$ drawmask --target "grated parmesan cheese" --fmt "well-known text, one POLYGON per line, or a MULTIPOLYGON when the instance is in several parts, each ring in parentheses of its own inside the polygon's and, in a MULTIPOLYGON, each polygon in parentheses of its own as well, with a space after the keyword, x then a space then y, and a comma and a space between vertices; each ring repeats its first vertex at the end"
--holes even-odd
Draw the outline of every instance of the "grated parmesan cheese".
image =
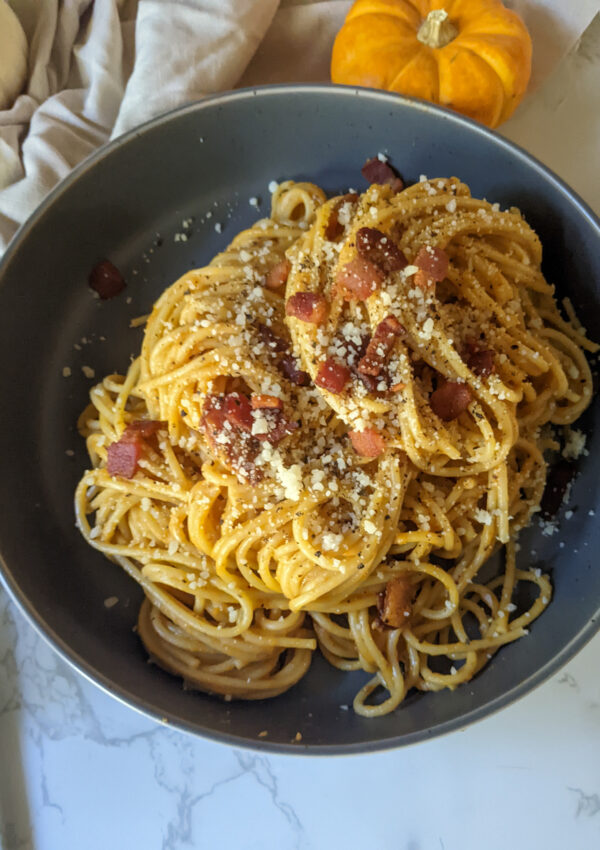
POLYGON ((580 457, 585 452, 586 436, 580 430, 569 428, 565 445, 562 451, 562 454, 565 459, 574 460, 580 457))
POLYGON ((343 541, 343 536, 344 535, 330 532, 326 532, 322 535, 321 542, 322 548, 327 551, 337 550, 343 541))
POLYGON ((488 526, 492 524, 493 518, 491 514, 487 511, 479 508, 474 512, 474 518, 476 521, 488 526))

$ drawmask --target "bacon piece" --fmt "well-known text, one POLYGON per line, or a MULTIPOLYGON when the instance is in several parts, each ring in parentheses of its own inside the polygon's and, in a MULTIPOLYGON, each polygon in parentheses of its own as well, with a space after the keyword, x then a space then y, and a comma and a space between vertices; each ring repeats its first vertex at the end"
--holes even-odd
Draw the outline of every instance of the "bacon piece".
POLYGON ((224 406, 226 419, 233 425, 247 431, 251 431, 253 423, 252 408, 250 401, 246 395, 239 393, 230 393, 225 396, 224 406))
POLYGON ((343 205, 348 202, 357 203, 359 196, 355 193, 347 193, 339 198, 333 206, 331 210, 329 219, 325 231, 325 238, 329 241, 335 241, 344 233, 344 227, 339 220, 339 213, 343 205))
POLYGON ((109 445, 107 451, 107 468, 110 475, 118 475, 125 478, 132 478, 138 467, 138 462, 142 455, 146 439, 154 435, 157 431, 166 426, 166 422, 155 420, 137 420, 130 423, 124 431, 119 440, 109 445))
POLYGON ((269 429, 265 434, 256 435, 260 441, 266 441, 273 445, 277 445, 282 439, 292 433, 299 427, 299 423, 286 417, 282 410, 274 409, 264 409, 260 412, 267 421, 269 429))
POLYGON ((463 412, 467 409, 473 397, 470 389, 467 384, 461 383, 446 381, 433 392, 430 397, 430 405, 435 414, 441 419, 445 421, 450 421, 455 419, 463 412))
POLYGON ((382 453, 385 449, 385 441, 379 432, 372 428, 367 428, 362 431, 349 431, 349 436, 356 452, 363 457, 376 457, 382 453))
POLYGON ((288 354, 281 358, 278 364, 278 368, 287 379, 292 383, 298 386, 307 386, 310 382, 310 375, 305 371, 298 368, 297 362, 293 355, 288 354))
POLYGON ((263 471, 255 464, 255 460, 260 450, 260 443, 247 432, 236 427, 232 427, 231 431, 227 431, 228 442, 223 445, 218 444, 212 446, 213 451, 223 459, 228 467, 238 475, 252 484, 258 483, 264 476, 263 471))
POLYGON ((108 260, 103 260, 95 265, 90 274, 88 281, 91 288, 96 291, 102 300, 106 300, 116 296, 127 286, 122 275, 115 265, 108 260))
POLYGON ((402 336, 407 332, 395 316, 390 314, 378 324, 363 356, 358 365, 358 372, 375 377, 379 376, 385 364, 387 358, 397 338, 402 336))
POLYGON ((564 497, 568 487, 577 472, 577 464, 573 462, 561 458, 558 462, 550 466, 546 483, 541 500, 541 514, 544 519, 551 519, 555 518, 559 511, 563 502, 564 497))
POLYGON ((137 470, 139 461, 141 457, 143 448, 143 440, 140 436, 138 440, 130 438, 126 439, 123 438, 109 445, 107 451, 107 468, 109 475, 113 476, 117 475, 128 479, 132 478, 137 470))
POLYGON ((149 438, 162 428, 167 427, 167 423, 159 420, 137 420, 128 424, 126 429, 121 438, 122 440, 139 434, 143 438, 149 438))
POLYGON ((384 624, 392 628, 400 628, 405 625, 412 611, 412 604, 414 593, 414 586, 407 576, 397 576, 387 582, 385 589, 378 594, 377 607, 379 617, 384 624))
POLYGON ((310 382, 310 377, 308 373, 298 368, 298 363, 290 351, 288 342, 274 333, 271 328, 261 323, 257 322, 255 326, 263 342, 274 356, 277 356, 277 367, 282 374, 292 383, 299 386, 307 386, 310 382), (279 357, 280 353, 284 356, 279 357))
POLYGON ((348 364, 351 372, 366 388, 370 392, 376 395, 379 394, 377 387, 381 380, 367 374, 361 373, 358 369, 358 365, 365 354, 370 340, 370 336, 366 335, 362 339, 360 345, 350 339, 345 339, 344 342, 347 348, 352 353, 348 355, 348 364))
POLYGON ((406 257, 391 238, 376 228, 361 227, 356 234, 356 245, 359 256, 373 263, 386 274, 405 268, 408 264, 406 257))
POLYGON ((253 410, 262 409, 276 409, 283 410, 283 401, 278 397, 270 395, 259 394, 251 396, 251 406, 253 410))
POLYGON ((404 182, 397 172, 388 162, 382 161, 377 157, 373 157, 365 162, 361 170, 363 177, 371 184, 375 183, 378 184, 390 185, 395 192, 403 191, 404 186, 404 182))
POLYGON ((478 347, 477 343, 467 343, 468 356, 466 362, 469 368, 476 374, 481 377, 486 377, 493 373, 495 369, 495 351, 492 349, 482 349, 478 347))
POLYGON ((344 365, 333 358, 329 357, 320 365, 315 381, 316 385, 335 394, 340 394, 344 389, 350 378, 350 370, 344 365))
POLYGON ((353 372, 367 390, 369 392, 375 395, 380 395, 381 391, 377 389, 383 379, 385 379, 387 384, 387 376, 381 376, 377 378, 367 374, 359 372, 357 367, 353 372))
POLYGON ((209 395, 205 398, 202 410, 201 424, 210 443, 212 443, 216 437, 223 429, 226 421, 225 400, 225 395, 209 395))
POLYGON ((343 266, 338 270, 336 278, 336 287, 340 289, 345 300, 364 300, 379 289, 385 276, 383 272, 373 263, 357 255, 356 258, 343 266))
POLYGON ((391 391, 395 393, 399 392, 405 389, 406 385, 404 382, 397 382, 390 387, 391 391))
POLYGON ((310 375, 298 367, 298 363, 293 355, 290 351, 289 343, 284 339, 273 332, 271 328, 261 323, 257 322, 255 326, 262 340, 276 360, 276 365, 279 371, 292 383, 298 386, 306 386, 310 384, 310 375))
POLYGON ((313 324, 319 325, 326 319, 329 311, 329 305, 325 297, 317 293, 309 292, 298 292, 291 296, 286 303, 286 315, 295 317, 302 321, 313 324))
POLYGON ((285 339, 275 334, 267 325, 257 322, 255 326, 263 342, 273 353, 286 352, 289 350, 289 346, 285 339))
POLYGON ((291 264, 287 259, 283 259, 271 268, 266 276, 264 285, 266 289, 276 290, 285 284, 289 275, 291 268, 291 264))
POLYGON ((414 274, 413 281, 414 285, 424 290, 431 289, 435 287, 436 281, 422 269, 420 269, 414 274))
POLYGON ((263 472, 255 465, 254 461, 260 449, 260 443, 249 432, 246 428, 232 422, 227 415, 229 406, 233 419, 237 418, 239 411, 231 401, 231 396, 240 394, 231 394, 227 395, 207 395, 204 401, 201 422, 202 429, 213 452, 222 458, 228 467, 254 485, 263 478, 263 472), (224 433, 227 438, 225 442, 219 442, 218 437, 224 433))
MULTIPOLYGON (((429 278, 435 282, 440 282, 447 276, 449 260, 447 253, 442 249, 437 247, 426 245, 421 248, 414 259, 414 265, 418 266, 425 274, 429 278)), ((416 280, 417 285, 423 285, 416 280)))

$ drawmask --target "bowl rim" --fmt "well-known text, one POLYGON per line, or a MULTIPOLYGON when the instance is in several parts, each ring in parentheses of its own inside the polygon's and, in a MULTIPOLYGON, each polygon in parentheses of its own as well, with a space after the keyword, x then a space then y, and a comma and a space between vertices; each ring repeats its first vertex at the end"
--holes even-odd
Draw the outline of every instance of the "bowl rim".
MULTIPOLYGON (((142 715, 164 725, 201 738, 244 749, 288 755, 364 755, 411 745, 463 729, 492 715, 522 698, 553 675, 593 638, 600 629, 600 606, 575 636, 546 664, 519 684, 493 699, 459 717, 444 721, 432 728, 374 741, 342 744, 323 744, 281 743, 260 739, 253 739, 204 727, 200 722, 190 722, 167 711, 160 711, 147 700, 114 683, 78 653, 47 624, 42 613, 36 609, 21 589, 14 572, 4 557, 0 539, 0 579, 9 597, 38 635, 73 669, 106 694, 142 715)), ((378 89, 322 83, 282 83, 242 88, 213 94, 169 110, 136 126, 99 147, 80 163, 50 191, 14 234, 0 260, 0 287, 3 283, 4 272, 30 232, 53 204, 84 174, 117 151, 139 137, 182 116, 242 100, 286 94, 330 94, 334 97, 356 97, 382 101, 391 106, 401 103, 418 112, 433 112, 504 149, 552 184, 595 228, 600 240, 600 219, 586 202, 561 178, 524 148, 477 122, 451 110, 420 99, 378 89)))

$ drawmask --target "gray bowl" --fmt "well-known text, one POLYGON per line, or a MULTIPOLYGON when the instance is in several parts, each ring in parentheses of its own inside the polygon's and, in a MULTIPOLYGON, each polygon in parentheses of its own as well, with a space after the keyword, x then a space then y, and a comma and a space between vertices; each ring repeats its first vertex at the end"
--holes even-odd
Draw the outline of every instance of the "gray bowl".
POLYGON ((296 85, 243 91, 212 97, 159 118, 113 142, 86 161, 48 197, 15 237, 0 267, 0 379, 2 455, 0 533, 3 578, 12 597, 46 639, 85 676, 128 705, 178 728, 240 746, 317 754, 364 752, 407 744, 462 727, 510 703, 552 674, 594 635, 599 623, 600 571, 593 566, 593 553, 600 549, 600 531, 591 511, 599 511, 596 458, 600 452, 597 399, 582 421, 591 450, 573 487, 570 506, 575 512, 554 537, 544 537, 535 526, 522 536, 521 563, 535 563, 552 574, 555 598, 526 638, 503 648, 478 678, 453 692, 411 695, 395 714, 368 721, 346 710, 365 676, 337 672, 317 656, 307 677, 288 693, 271 701, 227 704, 203 694, 183 691, 180 681, 150 664, 133 628, 141 599, 140 589, 118 568, 86 545, 75 528, 71 494, 88 459, 74 425, 93 381, 83 375, 81 366, 93 367, 97 376, 124 370, 142 335, 128 328, 130 318, 147 312, 159 293, 186 270, 203 264, 258 214, 248 199, 258 197, 262 213, 268 210, 270 180, 311 179, 331 192, 364 187, 359 168, 368 156, 387 151, 406 180, 455 174, 470 185, 474 195, 521 208, 544 242, 544 272, 563 294, 568 293, 594 338, 599 339, 600 229, 594 215, 566 185, 526 153, 481 126, 431 105, 384 93, 343 87, 296 85), (107 256, 123 271, 129 285, 123 295, 102 304, 93 298, 86 282, 93 264, 107 256), (103 605, 108 597, 119 597, 114 608, 103 605), (291 743, 298 731, 303 742, 291 743))

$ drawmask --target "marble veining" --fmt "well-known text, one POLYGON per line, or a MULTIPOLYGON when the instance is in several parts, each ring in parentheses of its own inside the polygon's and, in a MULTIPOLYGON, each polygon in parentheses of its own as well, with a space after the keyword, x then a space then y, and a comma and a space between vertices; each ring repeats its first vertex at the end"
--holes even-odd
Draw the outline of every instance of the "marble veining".
POLYGON ((576 797, 576 806, 575 817, 585 816, 592 817, 600 813, 600 795, 597 793, 586 794, 582 789, 569 787, 568 790, 572 792, 576 797))
MULTIPOLYGON (((226 846, 240 850, 318 850, 334 847, 386 850, 503 850, 513 848, 592 850, 600 846, 600 635, 551 680, 507 709, 467 729, 402 750, 365 756, 322 759, 259 755, 187 736, 138 714, 107 696, 64 663, 21 616, 0 586, 0 850, 186 850, 226 846)), ((600 15, 572 54, 502 131, 546 162, 599 210, 600 206, 600 85, 600 15), (576 129, 574 134, 556 132, 558 125, 576 129)))
MULTIPOLYGON (((111 699, 72 670, 41 641, 0 590, 0 749, 4 769, 0 777, 0 832, 2 849, 91 850, 137 846, 155 850, 213 847, 226 836, 229 845, 244 850, 317 850, 337 844, 342 836, 347 847, 368 845, 388 850, 468 850, 462 825, 464 816, 472 820, 474 831, 488 829, 501 799, 524 840, 514 847, 575 848, 595 848, 600 837, 600 681, 589 673, 600 668, 600 638, 596 638, 556 677, 516 704, 474 726, 441 739, 399 751, 352 758, 322 759, 258 755, 193 738, 142 717, 111 699), (396 811, 398 822, 385 815, 396 811)), ((488 849, 506 847, 500 832, 485 839, 488 849)))

